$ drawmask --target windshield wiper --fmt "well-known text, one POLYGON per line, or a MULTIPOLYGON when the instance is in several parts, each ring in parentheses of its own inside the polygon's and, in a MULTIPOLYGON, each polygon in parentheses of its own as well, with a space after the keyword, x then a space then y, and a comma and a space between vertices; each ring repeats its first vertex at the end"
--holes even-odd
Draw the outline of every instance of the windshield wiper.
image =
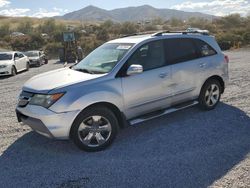
POLYGON ((77 68, 79 69, 72 69, 78 71, 85 73, 92 74, 96 74, 94 72, 87 69, 83 69, 77 68))

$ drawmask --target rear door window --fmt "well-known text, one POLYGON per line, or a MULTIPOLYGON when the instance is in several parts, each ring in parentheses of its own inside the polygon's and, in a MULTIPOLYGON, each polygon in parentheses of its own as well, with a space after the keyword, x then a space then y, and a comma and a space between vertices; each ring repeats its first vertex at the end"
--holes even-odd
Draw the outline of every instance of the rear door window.
POLYGON ((174 39, 166 39, 165 42, 165 52, 168 65, 169 64, 174 64, 192 60, 198 58, 198 54, 197 53, 196 48, 192 39, 182 38, 174 39))

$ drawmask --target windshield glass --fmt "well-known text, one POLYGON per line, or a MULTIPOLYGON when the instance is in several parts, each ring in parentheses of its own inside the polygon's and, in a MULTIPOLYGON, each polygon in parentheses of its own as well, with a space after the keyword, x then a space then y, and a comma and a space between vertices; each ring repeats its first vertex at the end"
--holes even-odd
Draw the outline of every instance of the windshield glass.
POLYGON ((72 67, 73 70, 76 70, 89 73, 96 74, 100 74, 109 73, 115 66, 124 56, 133 45, 134 44, 128 44, 122 43, 124 44, 112 43, 106 43, 95 50, 86 57, 80 62, 72 67))
POLYGON ((0 61, 5 60, 12 60, 12 54, 8 53, 0 53, 0 61))
POLYGON ((29 57, 35 57, 39 56, 38 52, 34 52, 28 51, 30 52, 25 52, 24 54, 29 57))

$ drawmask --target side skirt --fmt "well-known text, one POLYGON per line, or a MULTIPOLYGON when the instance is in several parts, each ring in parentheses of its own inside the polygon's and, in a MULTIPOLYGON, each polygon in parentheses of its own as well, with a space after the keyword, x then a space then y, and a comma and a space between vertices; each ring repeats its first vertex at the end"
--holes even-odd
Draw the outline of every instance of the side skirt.
POLYGON ((131 120, 129 120, 129 124, 131 125, 135 125, 139 123, 153 119, 164 115, 169 114, 173 112, 175 112, 186 108, 194 106, 198 104, 198 101, 191 101, 183 103, 182 103, 178 105, 168 108, 164 110, 160 110, 155 112, 152 112, 148 114, 141 116, 138 117, 131 120))

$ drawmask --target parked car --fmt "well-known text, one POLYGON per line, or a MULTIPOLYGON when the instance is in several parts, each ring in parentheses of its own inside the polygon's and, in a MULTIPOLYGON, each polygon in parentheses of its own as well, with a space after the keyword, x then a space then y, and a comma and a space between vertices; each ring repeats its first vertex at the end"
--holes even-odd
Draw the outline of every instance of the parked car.
POLYGON ((25 55, 29 57, 31 67, 32 66, 40 66, 44 64, 47 64, 48 62, 48 60, 44 52, 42 51, 28 51, 23 53, 25 54, 25 55))
POLYGON ((213 110, 217 105, 228 82, 228 57, 223 54, 214 37, 207 34, 194 33, 185 31, 179 33, 161 32, 151 35, 132 36, 114 40, 106 43, 95 50, 80 62, 68 68, 63 68, 39 75, 26 82, 20 95, 16 111, 19 122, 24 122, 40 134, 48 137, 60 139, 72 139, 79 148, 89 151, 99 151, 109 146, 115 138, 119 130, 128 124, 135 124, 198 104, 203 110, 213 110))
POLYGON ((29 61, 28 57, 23 54, 24 53, 18 52, 0 52, 0 76, 12 75, 14 76, 18 73, 16 72, 20 72, 24 70, 29 70, 29 61))

